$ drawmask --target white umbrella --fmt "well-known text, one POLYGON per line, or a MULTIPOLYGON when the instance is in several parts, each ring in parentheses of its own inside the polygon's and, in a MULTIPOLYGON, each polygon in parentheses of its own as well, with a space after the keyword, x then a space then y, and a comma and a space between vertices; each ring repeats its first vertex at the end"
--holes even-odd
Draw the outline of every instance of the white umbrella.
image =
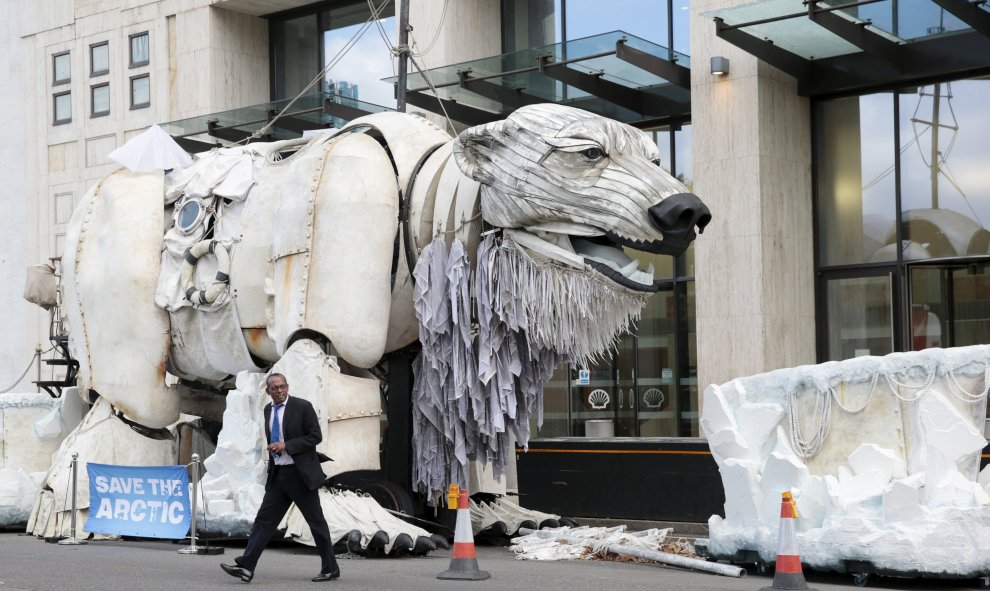
POLYGON ((168 134, 157 125, 153 125, 148 130, 133 138, 109 154, 107 157, 135 172, 148 172, 156 170, 180 169, 190 164, 193 159, 168 134))

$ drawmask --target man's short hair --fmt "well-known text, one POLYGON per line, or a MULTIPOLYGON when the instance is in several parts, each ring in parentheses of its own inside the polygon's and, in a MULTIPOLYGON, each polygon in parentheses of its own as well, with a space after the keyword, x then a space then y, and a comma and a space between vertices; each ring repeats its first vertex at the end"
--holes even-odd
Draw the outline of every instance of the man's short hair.
POLYGON ((279 373, 270 373, 266 378, 266 389, 271 386, 270 385, 270 380, 275 377, 281 377, 287 386, 287 380, 283 374, 279 373))

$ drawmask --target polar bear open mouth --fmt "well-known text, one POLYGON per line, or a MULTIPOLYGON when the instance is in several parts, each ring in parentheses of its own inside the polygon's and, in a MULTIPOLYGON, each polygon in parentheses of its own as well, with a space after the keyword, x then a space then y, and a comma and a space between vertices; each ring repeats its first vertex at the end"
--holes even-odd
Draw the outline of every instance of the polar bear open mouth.
POLYGON ((630 290, 649 293, 659 290, 654 281, 654 267, 651 262, 644 270, 639 259, 630 257, 622 247, 624 245, 647 251, 660 242, 651 243, 625 238, 593 226, 569 223, 552 223, 529 227, 524 230, 508 230, 509 236, 523 247, 558 261, 580 269, 587 267, 615 283, 630 290))

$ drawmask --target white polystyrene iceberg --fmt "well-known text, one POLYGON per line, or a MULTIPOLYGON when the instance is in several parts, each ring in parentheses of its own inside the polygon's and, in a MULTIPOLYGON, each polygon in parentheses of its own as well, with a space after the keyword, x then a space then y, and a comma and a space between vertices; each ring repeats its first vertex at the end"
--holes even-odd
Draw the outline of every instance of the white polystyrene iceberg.
POLYGON ((741 551, 756 551, 766 562, 775 560, 781 491, 792 491, 801 517, 795 523, 802 562, 821 569, 846 570, 846 561, 864 561, 879 571, 965 577, 990 573, 990 468, 978 473, 979 456, 986 443, 983 432, 987 401, 987 377, 990 373, 990 345, 866 357, 775 371, 707 387, 701 421, 725 486, 725 517, 713 516, 709 519, 710 549, 716 557, 730 557, 741 551))

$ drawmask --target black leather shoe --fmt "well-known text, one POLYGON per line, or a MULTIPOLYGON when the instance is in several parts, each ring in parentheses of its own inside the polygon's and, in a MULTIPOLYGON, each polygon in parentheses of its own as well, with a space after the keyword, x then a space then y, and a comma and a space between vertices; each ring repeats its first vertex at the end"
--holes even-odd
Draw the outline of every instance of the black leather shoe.
POLYGON ((222 563, 221 568, 228 574, 234 577, 240 578, 244 582, 250 582, 253 578, 253 571, 247 569, 236 564, 228 564, 222 563))
POLYGON ((311 579, 314 582, 321 582, 333 580, 340 578, 340 573, 339 569, 326 573, 321 573, 311 579))

